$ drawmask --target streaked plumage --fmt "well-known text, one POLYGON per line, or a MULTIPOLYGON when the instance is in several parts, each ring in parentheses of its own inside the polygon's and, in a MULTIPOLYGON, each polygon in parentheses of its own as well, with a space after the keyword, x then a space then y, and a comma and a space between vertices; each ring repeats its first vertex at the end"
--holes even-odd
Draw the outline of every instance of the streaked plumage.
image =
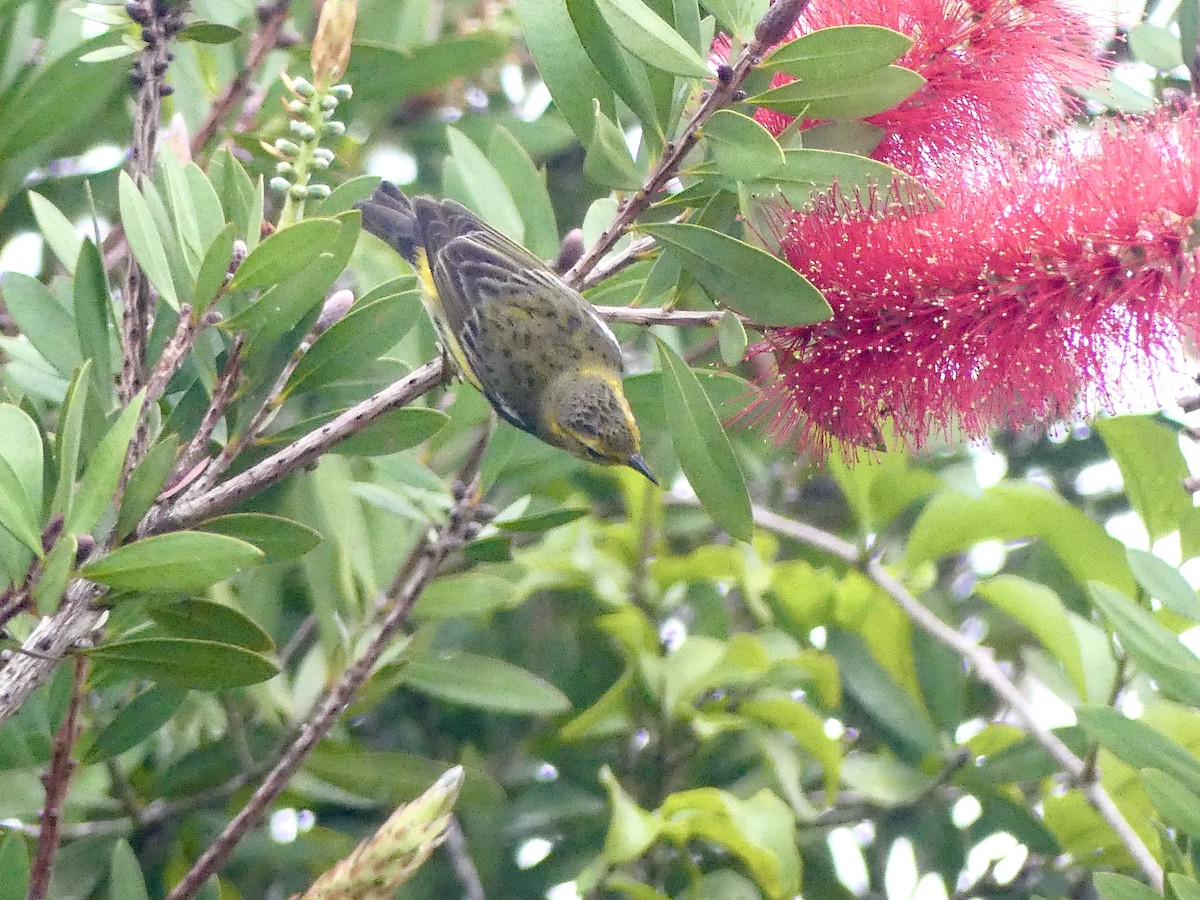
POLYGON ((445 347, 466 379, 480 389, 503 419, 545 441, 590 461, 631 466, 653 480, 640 454, 640 435, 622 389, 623 358, 615 337, 593 308, 541 261, 455 201, 418 197, 411 199, 386 181, 361 206, 364 228, 384 240, 413 265, 421 281, 426 305, 445 347))

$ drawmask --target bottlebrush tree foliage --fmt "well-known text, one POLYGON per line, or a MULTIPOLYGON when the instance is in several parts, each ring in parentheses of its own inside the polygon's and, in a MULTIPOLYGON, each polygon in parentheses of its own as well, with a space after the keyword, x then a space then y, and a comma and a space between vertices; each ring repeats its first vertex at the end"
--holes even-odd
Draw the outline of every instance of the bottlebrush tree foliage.
POLYGON ((1128 20, 1105 19, 1064 0, 684 0, 132 0, 128 3, 0 1, 0 898, 745 898, 1200 897, 1200 600, 1195 589, 1200 533, 1188 463, 1200 397, 1146 413, 1152 387, 1186 383, 1197 329, 1196 223, 1200 197, 1196 3, 1156 4, 1128 20), (363 230, 356 206, 384 177, 412 192, 455 198, 552 265, 610 321, 625 351, 627 393, 661 489, 628 470, 588 466, 495 419, 485 399, 446 368, 407 263, 363 230))

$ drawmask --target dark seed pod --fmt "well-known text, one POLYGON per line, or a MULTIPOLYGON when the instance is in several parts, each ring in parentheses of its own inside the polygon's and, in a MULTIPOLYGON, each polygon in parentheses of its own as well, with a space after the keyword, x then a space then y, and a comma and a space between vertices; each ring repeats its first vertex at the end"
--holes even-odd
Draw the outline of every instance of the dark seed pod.
POLYGON ((717 68, 716 75, 718 82, 722 84, 728 84, 731 80, 733 76, 733 68, 727 64, 722 64, 717 68))
POLYGON ((809 0, 777 0, 766 12, 755 28, 755 40, 765 47, 774 45, 782 41, 787 37, 800 14, 807 5, 809 0))

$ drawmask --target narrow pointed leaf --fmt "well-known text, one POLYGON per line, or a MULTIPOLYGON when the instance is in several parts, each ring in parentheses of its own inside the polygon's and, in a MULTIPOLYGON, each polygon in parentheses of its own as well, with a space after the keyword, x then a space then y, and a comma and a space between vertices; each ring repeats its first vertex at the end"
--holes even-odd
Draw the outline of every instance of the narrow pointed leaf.
POLYGON ((452 159, 471 201, 468 205, 488 223, 518 243, 522 243, 524 239, 524 225, 511 194, 502 177, 487 157, 470 139, 453 127, 447 127, 447 133, 452 159))
POLYGON ((808 79, 792 82, 749 98, 748 103, 777 111, 789 115, 823 119, 863 118, 888 110, 905 100, 925 84, 924 78, 911 70, 897 66, 888 66, 854 79, 808 79))
POLYGON ((230 606, 209 600, 194 598, 171 603, 165 603, 152 606, 148 609, 149 616, 173 636, 233 644, 255 652, 268 652, 274 649, 274 642, 258 623, 242 612, 230 606))
POLYGON ((844 25, 810 32, 775 48, 762 62, 761 67, 774 72, 782 72, 798 79, 853 79, 893 63, 912 47, 912 39, 896 31, 876 25, 844 25))
POLYGON ((404 668, 403 681, 405 685, 424 694, 454 703, 506 713, 525 715, 553 715, 569 710, 571 705, 567 697, 553 685, 525 670, 501 660, 465 653, 448 656, 422 653, 413 657, 404 668))
POLYGON ((148 679, 162 685, 172 685, 203 690, 220 690, 264 682, 279 673, 278 666, 266 657, 240 647, 212 641, 177 638, 150 638, 115 642, 102 645, 87 652, 100 668, 107 668, 127 676, 148 679))
POLYGON ((662 383, 668 428, 683 470, 701 502, 715 521, 740 540, 749 541, 753 531, 749 497, 743 476, 728 438, 707 395, 694 374, 684 361, 660 340, 657 340, 663 375, 662 383))
POLYGON ((602 112, 599 101, 595 101, 593 109, 594 117, 592 136, 585 156, 584 173, 590 181, 609 187, 623 189, 635 189, 640 185, 642 177, 628 150, 624 134, 619 127, 602 112))
POLYGON ((318 219, 305 220, 277 231, 254 248, 239 267, 230 286, 231 290, 263 289, 280 282, 308 266, 317 255, 334 244, 341 226, 337 219, 318 219))
POLYGON ((641 0, 596 0, 601 12, 619 42, 631 53, 652 67, 684 77, 705 78, 711 74, 703 59, 680 35, 641 0))
POLYGON ((203 590, 265 560, 263 552, 247 542, 217 534, 185 531, 155 536, 121 547, 83 567, 79 576, 116 588, 129 591, 194 592, 203 590))
POLYGON ((299 558, 320 544, 322 535, 306 525, 278 516, 259 513, 234 513, 211 519, 197 527, 201 531, 223 534, 252 544, 265 554, 266 562, 270 563, 299 558))
POLYGON ((72 224, 56 206, 36 191, 28 191, 29 203, 39 227, 49 247, 67 272, 73 275, 83 239, 72 224))
POLYGON ((664 223, 639 226, 640 230, 652 236, 678 257, 680 265, 725 305, 742 313, 754 323, 771 326, 789 326, 811 324, 827 319, 833 313, 826 300, 812 284, 783 261, 764 251, 722 233, 699 225, 664 223))
POLYGON ((134 398, 113 424, 92 453, 66 522, 66 530, 76 535, 89 532, 95 527, 116 493, 127 450, 134 434, 144 397, 144 390, 134 398))
POLYGON ((122 171, 119 177, 119 204, 122 222, 131 251, 153 286, 172 308, 179 309, 179 302, 158 228, 144 198, 128 174, 122 171))
POLYGON ((703 136, 709 147, 717 170, 730 177, 740 180, 750 180, 764 177, 785 165, 784 152, 774 137, 760 124, 750 117, 731 110, 724 109, 716 111, 704 126, 703 136))

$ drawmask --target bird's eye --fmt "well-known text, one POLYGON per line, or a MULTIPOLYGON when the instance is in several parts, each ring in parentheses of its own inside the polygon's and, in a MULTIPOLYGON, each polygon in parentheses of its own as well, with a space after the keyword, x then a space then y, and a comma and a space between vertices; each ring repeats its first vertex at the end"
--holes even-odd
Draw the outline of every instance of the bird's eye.
POLYGON ((601 461, 605 459, 602 453, 599 452, 593 448, 585 445, 584 449, 589 459, 596 461, 601 461))

